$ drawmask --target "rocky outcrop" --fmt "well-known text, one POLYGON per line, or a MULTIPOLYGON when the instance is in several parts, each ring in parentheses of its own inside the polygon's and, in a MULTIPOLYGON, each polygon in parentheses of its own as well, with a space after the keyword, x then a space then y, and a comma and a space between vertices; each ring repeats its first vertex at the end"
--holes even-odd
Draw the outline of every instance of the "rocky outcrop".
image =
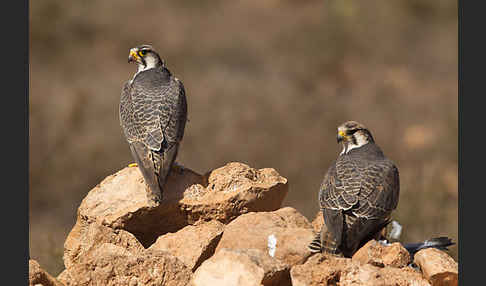
POLYGON ((56 279, 44 272, 34 260, 29 261, 29 285, 199 285, 283 285, 457 285, 457 264, 444 252, 438 250, 433 252, 422 250, 415 255, 415 263, 419 266, 418 270, 408 266, 411 258, 401 244, 397 243, 386 246, 372 240, 359 249, 351 259, 319 254, 311 254, 307 247, 323 224, 322 216, 319 212, 312 223, 296 210, 290 207, 281 208, 281 204, 288 190, 287 180, 279 175, 274 169, 254 169, 242 163, 229 163, 202 176, 188 169, 171 173, 164 191, 163 201, 156 206, 147 199, 146 187, 138 168, 126 168, 108 177, 90 191, 80 205, 76 223, 65 241, 64 262, 66 268, 56 279))
POLYGON ((244 286, 248 285, 283 286, 291 285, 287 267, 285 264, 274 259, 261 250, 257 249, 231 250, 223 248, 213 256, 207 260, 197 269, 192 278, 191 285, 198 286, 215 286, 238 285, 244 286))
POLYGON ((166 251, 179 258, 187 267, 193 271, 205 260, 212 256, 223 232, 224 225, 218 221, 214 220, 209 222, 200 224, 196 226, 191 225, 187 226, 175 233, 169 233, 159 237, 155 243, 148 248, 151 250, 161 250, 166 251))
POLYGON ((187 225, 192 225, 202 221, 217 220, 223 223, 227 223, 241 214, 254 211, 272 211, 279 208, 288 190, 287 180, 279 175, 274 169, 269 168, 257 170, 240 163, 230 163, 225 166, 212 171, 203 176, 185 168, 180 171, 171 172, 164 188, 162 203, 155 205, 147 198, 146 186, 138 167, 128 167, 106 178, 88 193, 78 209, 78 214, 75 228, 86 228, 90 223, 96 222, 114 229, 122 229, 131 233, 146 247, 150 246, 160 235, 171 232, 175 232, 187 225))
POLYGON ((81 257, 79 261, 67 269, 67 273, 62 273, 62 281, 67 285, 155 285, 187 285, 192 273, 179 259, 167 252, 159 251, 147 251, 134 254, 122 247, 109 243, 103 243, 91 249, 81 257))
POLYGON ((279 261, 284 263, 289 268, 298 263, 302 263, 305 258, 311 254, 306 247, 312 240, 314 236, 311 225, 304 216, 298 213, 294 208, 286 207, 273 212, 255 212, 242 215, 227 225, 215 252, 223 248, 235 250, 258 249, 279 261))
POLYGON ((422 286, 430 285, 420 272, 416 271, 410 267, 401 268, 391 267, 379 267, 369 264, 363 264, 348 258, 344 258, 315 254, 303 264, 295 266, 291 269, 292 286, 337 285, 378 286, 399 286, 418 285, 422 286))
POLYGON ((429 248, 418 251, 414 256, 414 261, 421 269, 424 275, 429 281, 433 286, 441 286, 458 285, 458 264, 446 253, 437 249, 429 248))
MULTIPOLYGON (((199 285, 211 285, 210 281, 222 283, 227 280, 219 280, 215 277, 227 277, 226 267, 216 270, 217 263, 227 263, 229 267, 236 269, 251 269, 255 268, 262 269, 252 273, 262 273, 253 277, 255 285, 290 285, 290 268, 294 265, 301 263, 311 254, 306 247, 314 237, 311 225, 305 217, 292 208, 286 207, 273 212, 254 212, 241 215, 226 226, 221 239, 215 251, 215 255, 200 267, 195 275, 194 284, 199 285), (235 256, 240 259, 231 259, 235 256), (218 262, 220 261, 231 261, 229 262, 218 262)), ((238 274, 234 272, 234 280, 238 274)))
POLYGON ((29 261, 29 286, 36 286, 40 285, 47 286, 62 286, 63 284, 40 267, 39 263, 35 260, 31 259, 29 261))
POLYGON ((144 248, 136 238, 134 235, 126 231, 118 229, 114 229, 103 225, 96 221, 92 222, 94 223, 82 225, 77 223, 71 231, 64 244, 64 252, 63 259, 66 268, 69 268, 74 264, 87 252, 93 248, 104 243, 109 243, 121 247, 127 251, 134 254, 144 250, 144 248))
POLYGON ((399 268, 406 266, 410 263, 410 255, 408 251, 403 247, 403 245, 397 242, 393 243, 390 245, 386 246, 380 243, 375 240, 370 240, 355 253, 352 258, 355 261, 357 261, 363 264, 370 264, 381 267, 386 266, 398 267, 399 268))

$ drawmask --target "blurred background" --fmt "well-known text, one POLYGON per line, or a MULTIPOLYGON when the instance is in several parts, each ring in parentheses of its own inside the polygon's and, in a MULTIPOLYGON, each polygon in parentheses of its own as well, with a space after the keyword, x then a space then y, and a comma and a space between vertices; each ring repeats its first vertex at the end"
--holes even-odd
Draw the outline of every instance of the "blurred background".
MULTIPOLYGON (((236 1, 78 1, 45 0, 30 2, 30 197, 30 256, 55 276, 63 269, 63 243, 75 222, 77 207, 89 191, 107 176, 125 167, 133 160, 119 125, 118 108, 122 84, 134 75, 137 66, 127 63, 129 49, 140 44, 152 44, 186 88, 189 118, 177 162, 202 174, 232 161, 243 162, 255 168, 272 167, 289 180, 290 191, 283 205, 295 207, 311 221, 318 212, 318 189, 325 172, 342 148, 336 144, 336 126, 345 121, 354 119, 366 125, 388 157, 395 161, 400 171, 401 187, 400 201, 394 216, 403 226, 402 242, 423 240, 434 236, 447 235, 458 241, 458 43, 457 1, 408 0, 398 1, 334 1, 258 0, 236 1)), ((449 251, 457 261, 457 245, 449 251)))

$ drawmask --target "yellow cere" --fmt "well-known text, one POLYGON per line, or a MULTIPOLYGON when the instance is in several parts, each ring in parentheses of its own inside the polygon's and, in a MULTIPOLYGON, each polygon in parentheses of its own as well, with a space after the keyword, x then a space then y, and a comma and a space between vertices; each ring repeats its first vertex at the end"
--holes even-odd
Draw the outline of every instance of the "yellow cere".
POLYGON ((136 59, 138 59, 138 56, 136 52, 134 51, 130 51, 130 56, 131 56, 136 59))

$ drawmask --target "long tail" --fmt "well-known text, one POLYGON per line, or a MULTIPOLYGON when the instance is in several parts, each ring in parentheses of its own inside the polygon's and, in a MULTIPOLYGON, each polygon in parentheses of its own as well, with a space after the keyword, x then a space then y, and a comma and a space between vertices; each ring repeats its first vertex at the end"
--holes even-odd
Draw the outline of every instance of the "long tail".
POLYGON ((422 249, 431 248, 436 248, 442 250, 448 250, 448 248, 447 247, 455 244, 450 238, 446 237, 437 237, 424 241, 425 242, 403 244, 405 245, 404 246, 411 255, 415 254, 417 252, 422 249))

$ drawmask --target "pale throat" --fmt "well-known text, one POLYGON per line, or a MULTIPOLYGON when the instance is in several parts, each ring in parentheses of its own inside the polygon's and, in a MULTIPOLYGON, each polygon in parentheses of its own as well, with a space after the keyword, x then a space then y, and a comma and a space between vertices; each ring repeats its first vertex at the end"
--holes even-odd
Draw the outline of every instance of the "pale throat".
POLYGON ((157 59, 156 59, 153 57, 146 57, 145 60, 146 65, 145 66, 142 64, 138 64, 138 68, 137 73, 156 67, 157 63, 157 59))
POLYGON ((350 141, 346 141, 343 145, 343 149, 340 155, 349 153, 352 149, 355 149, 361 147, 369 142, 368 138, 362 134, 358 132, 357 132, 353 134, 353 135, 356 140, 356 144, 353 143, 355 142, 350 141))
POLYGON ((151 57, 146 57, 145 60, 146 65, 144 66, 143 64, 139 63, 138 62, 138 67, 137 71, 132 78, 130 82, 134 82, 133 81, 135 78, 140 72, 148 70, 156 67, 158 62, 155 58, 151 57))

